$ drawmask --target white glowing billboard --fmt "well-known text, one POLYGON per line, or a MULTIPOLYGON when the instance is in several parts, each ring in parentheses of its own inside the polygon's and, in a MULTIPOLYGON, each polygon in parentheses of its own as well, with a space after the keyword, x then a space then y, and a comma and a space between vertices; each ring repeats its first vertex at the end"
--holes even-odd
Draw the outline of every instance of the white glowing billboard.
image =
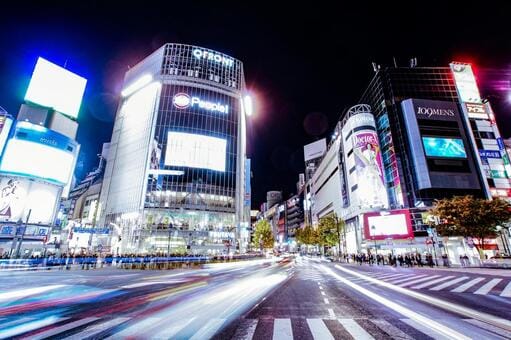
POLYGON ((481 103, 481 99, 479 91, 475 77, 472 68, 470 64, 454 63, 450 64, 452 70, 460 98, 462 102, 467 103, 481 103))
POLYGON ((226 155, 226 145, 227 143, 225 139, 202 135, 179 132, 168 131, 167 146, 165 156, 165 165, 172 166, 178 166, 209 169, 219 171, 225 171, 226 155))
POLYGON ((52 224, 59 196, 60 187, 54 185, 33 181, 28 179, 6 176, 0 177, 0 221, 17 223, 20 220, 25 222, 30 211, 30 216, 29 223, 52 224))
POLYGON ((12 174, 28 176, 32 176, 57 182, 63 184, 67 183, 73 169, 74 157, 72 153, 50 146, 19 139, 11 139, 7 144, 0 167, 0 171, 12 174))
POLYGON ((78 116, 79 111, 87 80, 86 79, 71 72, 40 57, 37 62, 31 79, 25 96, 25 100, 45 107, 48 107, 74 118, 78 116))

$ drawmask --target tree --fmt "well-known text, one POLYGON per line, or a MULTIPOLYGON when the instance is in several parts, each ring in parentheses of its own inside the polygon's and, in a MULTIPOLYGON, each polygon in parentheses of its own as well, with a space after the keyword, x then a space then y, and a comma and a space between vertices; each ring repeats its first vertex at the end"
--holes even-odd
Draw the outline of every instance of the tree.
POLYGON ((467 196, 458 196, 448 199, 437 200, 434 207, 431 212, 435 216, 437 216, 440 220, 436 227, 438 232, 443 236, 454 236, 471 237, 475 238, 478 242, 474 244, 480 255, 482 260, 484 256, 483 253, 485 242, 488 238, 493 238, 497 237, 497 226, 507 223, 511 218, 511 207, 509 203, 501 199, 497 198, 492 200, 479 199, 467 194, 467 196))
POLYGON ((317 244, 317 239, 318 239, 316 230, 312 227, 312 226, 308 225, 303 228, 298 229, 296 235, 297 240, 301 243, 306 245, 310 245, 317 244))
POLYGON ((325 217, 320 218, 318 228, 318 242, 322 247, 329 246, 339 246, 339 253, 341 249, 341 241, 343 234, 345 230, 345 224, 344 220, 340 218, 334 213, 324 216, 325 217))
POLYGON ((254 248, 265 249, 273 248, 274 244, 274 238, 272 228, 270 224, 267 220, 261 219, 256 224, 254 234, 254 248))

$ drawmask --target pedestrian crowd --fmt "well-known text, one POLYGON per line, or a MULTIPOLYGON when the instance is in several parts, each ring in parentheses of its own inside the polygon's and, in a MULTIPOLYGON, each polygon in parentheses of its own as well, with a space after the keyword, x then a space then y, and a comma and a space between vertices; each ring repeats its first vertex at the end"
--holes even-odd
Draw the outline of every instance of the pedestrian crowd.
MULTIPOLYGON (((427 266, 432 267, 436 265, 432 254, 426 254, 423 256, 419 253, 412 253, 403 255, 401 254, 397 255, 392 254, 386 255, 367 253, 357 253, 359 254, 344 255, 344 259, 346 263, 352 262, 360 265, 364 264, 373 265, 388 265, 396 267, 398 266, 403 267, 412 267, 416 266, 420 267, 427 266)), ((447 262, 444 262, 444 266, 449 266, 447 257, 447 262)))

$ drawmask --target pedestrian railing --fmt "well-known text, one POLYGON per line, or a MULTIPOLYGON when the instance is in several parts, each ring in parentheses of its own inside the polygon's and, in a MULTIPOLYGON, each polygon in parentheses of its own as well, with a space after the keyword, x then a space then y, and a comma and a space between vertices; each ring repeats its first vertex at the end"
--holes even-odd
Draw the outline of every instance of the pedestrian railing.
POLYGON ((122 269, 170 269, 199 267, 204 264, 232 262, 260 258, 260 255, 237 255, 233 256, 217 256, 213 257, 209 256, 126 256, 104 257, 87 256, 79 257, 41 258, 15 259, 0 259, 0 270, 44 270, 59 269, 63 270, 78 269, 88 270, 109 267, 116 267, 122 269))

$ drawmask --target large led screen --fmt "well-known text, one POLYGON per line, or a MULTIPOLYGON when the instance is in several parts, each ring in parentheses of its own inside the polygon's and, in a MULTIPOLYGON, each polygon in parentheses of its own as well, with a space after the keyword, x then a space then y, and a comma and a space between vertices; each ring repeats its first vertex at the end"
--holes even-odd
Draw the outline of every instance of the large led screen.
POLYGON ((42 58, 38 58, 34 71, 25 96, 25 100, 43 106, 52 108, 57 111, 72 117, 77 118, 87 80, 65 69, 42 58))
POLYGON ((224 172, 226 160, 226 140, 219 138, 202 135, 168 131, 167 146, 165 156, 165 165, 174 166, 178 166, 209 169, 224 172))
POLYGON ((32 176, 57 182, 63 184, 68 183, 73 166, 74 158, 74 154, 57 148, 25 140, 15 139, 11 139, 7 144, 0 167, 0 171, 11 174, 32 176))
POLYGON ((393 210, 393 211, 374 213, 369 213, 365 214, 365 233, 367 239, 384 239, 389 238, 399 239, 411 237, 413 236, 413 232, 411 224, 409 212, 406 210, 393 210))
POLYGON ((457 138, 449 138, 427 137, 422 137, 424 147, 426 156, 431 157, 456 158, 467 158, 466 151, 462 140, 457 138))

